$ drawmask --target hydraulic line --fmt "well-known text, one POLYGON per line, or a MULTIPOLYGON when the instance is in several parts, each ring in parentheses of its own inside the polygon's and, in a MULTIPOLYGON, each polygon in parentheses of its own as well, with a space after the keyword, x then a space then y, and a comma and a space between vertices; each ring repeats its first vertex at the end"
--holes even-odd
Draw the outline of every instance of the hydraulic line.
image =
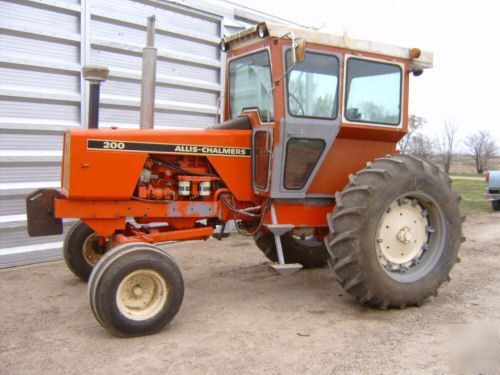
MULTIPOLYGON (((252 214, 243 210, 238 210, 226 200, 223 194, 229 194, 231 193, 226 192, 220 195, 222 201, 234 215, 234 220, 236 229, 238 233, 244 236, 252 236, 256 234, 261 228, 264 222, 265 217, 267 212, 271 206, 272 199, 268 199, 264 204, 259 207, 251 207, 250 209, 264 208, 260 215, 256 214, 252 214), (260 217, 259 223, 256 229, 252 232, 247 232, 242 230, 238 225, 237 214, 241 214, 249 216, 255 218, 260 217)), ((234 196, 231 194, 232 201, 234 205, 234 196)))

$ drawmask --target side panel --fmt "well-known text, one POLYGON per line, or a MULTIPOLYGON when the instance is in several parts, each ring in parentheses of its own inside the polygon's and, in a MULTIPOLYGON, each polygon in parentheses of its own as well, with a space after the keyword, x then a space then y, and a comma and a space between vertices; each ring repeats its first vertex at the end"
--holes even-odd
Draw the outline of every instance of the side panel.
POLYGON ((198 130, 92 130, 71 132, 71 153, 69 183, 69 198, 84 200, 129 200, 137 183, 148 154, 200 155, 208 159, 238 200, 250 200, 253 196, 251 188, 251 172, 250 131, 236 130, 217 130, 202 129, 198 130), (217 153, 224 154, 225 149, 231 151, 226 155, 217 157, 217 153))
POLYGON ((366 164, 366 162, 395 151, 394 143, 390 142, 374 141, 344 138, 337 138, 334 143, 333 147, 328 152, 317 174, 309 188, 308 194, 333 194, 337 191, 341 191, 349 180, 348 176, 355 173, 363 168, 366 164))

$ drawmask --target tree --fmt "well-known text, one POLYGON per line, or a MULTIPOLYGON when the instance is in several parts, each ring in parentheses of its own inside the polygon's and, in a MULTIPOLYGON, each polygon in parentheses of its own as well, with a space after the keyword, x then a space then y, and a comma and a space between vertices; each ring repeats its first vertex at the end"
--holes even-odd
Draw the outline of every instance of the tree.
POLYGON ((444 126, 440 134, 436 136, 435 143, 438 156, 443 166, 445 172, 449 174, 450 169, 453 157, 453 153, 456 145, 458 126, 453 119, 446 119, 442 121, 444 126))
POLYGON ((402 154, 407 153, 407 149, 409 146, 413 137, 417 131, 421 129, 427 122, 425 118, 418 116, 414 115, 410 115, 408 119, 408 132, 399 142, 399 147, 402 154))
POLYGON ((494 157, 496 153, 497 147, 489 131, 481 130, 476 133, 467 137, 465 147, 467 154, 471 156, 474 159, 476 168, 478 174, 482 174, 488 168, 490 160, 494 157))
POLYGON ((433 144, 430 138, 423 134, 418 133, 413 135, 405 147, 406 153, 420 158, 429 159, 433 154, 433 144))

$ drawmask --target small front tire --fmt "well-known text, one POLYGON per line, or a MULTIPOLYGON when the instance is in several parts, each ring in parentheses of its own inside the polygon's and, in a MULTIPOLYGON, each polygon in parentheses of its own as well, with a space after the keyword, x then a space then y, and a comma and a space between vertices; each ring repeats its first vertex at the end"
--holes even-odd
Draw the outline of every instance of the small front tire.
POLYGON ((71 227, 65 238, 63 246, 63 257, 70 271, 83 281, 88 281, 93 268, 104 253, 106 247, 99 245, 99 236, 81 220, 71 227))
POLYGON ((184 285, 182 274, 174 260, 166 253, 157 247, 152 245, 140 243, 121 245, 108 252, 95 267, 89 282, 89 294, 91 307, 95 317, 102 326, 114 335, 122 337, 131 337, 156 333, 166 326, 176 315, 183 301, 184 285))

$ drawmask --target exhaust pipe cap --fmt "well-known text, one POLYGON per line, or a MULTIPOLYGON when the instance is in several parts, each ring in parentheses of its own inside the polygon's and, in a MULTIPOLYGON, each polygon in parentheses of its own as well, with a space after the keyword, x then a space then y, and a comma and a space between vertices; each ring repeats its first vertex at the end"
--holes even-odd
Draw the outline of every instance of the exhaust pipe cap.
POLYGON ((94 65, 86 65, 82 67, 82 73, 85 80, 90 81, 97 82, 99 83, 104 81, 108 78, 109 74, 109 70, 108 68, 104 66, 94 65))

